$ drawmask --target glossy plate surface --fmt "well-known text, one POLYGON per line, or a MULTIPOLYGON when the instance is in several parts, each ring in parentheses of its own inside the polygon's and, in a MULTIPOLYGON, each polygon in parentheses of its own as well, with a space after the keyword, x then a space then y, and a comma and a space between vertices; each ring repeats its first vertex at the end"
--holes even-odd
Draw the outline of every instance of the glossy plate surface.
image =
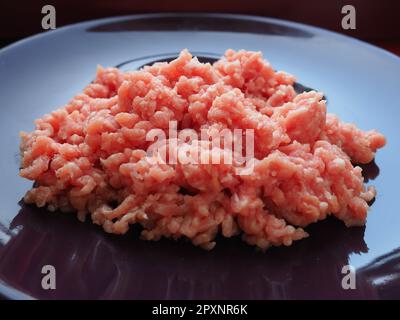
POLYGON ((163 14, 112 18, 82 23, 32 37, 14 44, 0 51, 0 140, 1 145, 0 170, 0 293, 8 298, 121 298, 125 299, 218 298, 256 299, 307 298, 400 298, 400 213, 398 207, 400 196, 398 192, 400 151, 400 111, 398 95, 400 91, 400 59, 382 50, 359 41, 313 27, 272 19, 230 15, 185 15, 163 14), (309 227, 310 237, 288 248, 277 248, 261 253, 237 239, 219 239, 216 248, 210 252, 203 251, 184 241, 162 240, 156 243, 140 241, 136 228, 124 236, 109 235, 90 223, 81 223, 71 214, 53 214, 22 204, 20 200, 32 184, 18 176, 19 158, 19 130, 30 131, 33 127, 33 120, 65 103, 93 79, 98 64, 133 69, 156 60, 172 57, 183 48, 210 59, 220 56, 227 48, 253 50, 260 50, 276 69, 293 73, 303 85, 323 91, 328 99, 328 109, 347 122, 353 122, 363 129, 377 129, 388 137, 388 145, 379 152, 374 163, 365 166, 365 176, 377 187, 378 195, 372 206, 366 227, 348 229, 333 218, 309 227), (43 265, 53 265, 56 269, 56 290, 43 290, 41 286, 43 265), (342 289, 342 267, 351 264, 356 270, 356 290, 342 289))

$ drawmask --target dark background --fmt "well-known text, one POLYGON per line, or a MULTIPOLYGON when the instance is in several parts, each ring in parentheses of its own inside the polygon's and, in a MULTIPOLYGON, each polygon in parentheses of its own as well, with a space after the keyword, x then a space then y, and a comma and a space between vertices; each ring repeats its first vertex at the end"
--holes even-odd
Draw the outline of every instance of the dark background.
POLYGON ((238 13, 273 17, 311 24, 359 38, 385 48, 400 55, 400 0, 394 0, 303 0, 299 1, 287 0, 173 0, 166 1, 158 0, 125 1, 121 0, 45 0, 16 0, 12 1, 0 0, 0 45, 4 45, 33 34, 41 32, 42 6, 48 4, 55 6, 57 14, 57 27, 85 20, 111 16, 141 13, 158 12, 213 12, 238 13), (341 8, 347 4, 352 4, 356 9, 357 30, 346 30, 341 29, 341 8))

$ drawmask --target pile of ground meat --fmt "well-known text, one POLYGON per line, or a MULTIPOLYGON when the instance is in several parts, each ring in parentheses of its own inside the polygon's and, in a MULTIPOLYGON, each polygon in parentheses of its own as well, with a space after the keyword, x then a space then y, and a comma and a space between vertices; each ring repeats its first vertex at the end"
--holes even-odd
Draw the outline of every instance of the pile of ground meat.
MULTIPOLYGON (((385 136, 375 131, 363 131, 351 124, 343 123, 334 115, 326 113, 326 104, 321 93, 313 91, 297 94, 293 87, 296 78, 282 71, 276 72, 259 52, 227 50, 223 57, 212 65, 201 63, 185 49, 170 63, 157 63, 137 71, 123 73, 115 68, 98 68, 96 79, 66 105, 36 121, 36 129, 29 133, 21 132, 21 176, 34 181, 34 186, 24 197, 25 202, 53 211, 76 212, 80 221, 89 215, 94 223, 100 225, 109 233, 126 234, 130 225, 137 223, 142 226, 142 239, 157 240, 164 236, 175 239, 183 237, 190 239, 194 245, 211 250, 216 244, 214 240, 219 231, 225 238, 240 234, 243 240, 262 249, 272 246, 286 245, 308 236, 303 227, 323 219, 331 214, 342 220, 348 226, 364 225, 369 207, 367 203, 375 197, 375 188, 365 188, 361 168, 352 164, 370 162, 375 157, 375 151, 385 145, 385 136), (147 141, 146 134, 153 128, 163 129, 168 136, 168 124, 176 120, 178 130, 188 129, 218 132, 224 129, 252 129, 254 133, 254 146, 253 171, 248 174, 238 174, 237 170, 243 163, 166 163, 150 161, 146 151, 153 142, 147 141)), ((200 149, 219 158, 225 151, 221 148, 211 148, 208 141, 191 141, 177 146, 200 149)))

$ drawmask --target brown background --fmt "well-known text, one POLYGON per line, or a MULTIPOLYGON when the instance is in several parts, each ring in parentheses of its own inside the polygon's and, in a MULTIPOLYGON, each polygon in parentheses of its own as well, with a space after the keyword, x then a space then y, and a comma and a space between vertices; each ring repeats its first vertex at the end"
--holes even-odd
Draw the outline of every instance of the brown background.
POLYGON ((109 16, 154 12, 216 12, 248 14, 273 17, 311 24, 353 36, 378 45, 400 54, 400 0, 330 0, 326 1, 308 0, 295 1, 291 0, 199 0, 171 0, 167 1, 157 0, 126 1, 118 0, 88 0, 82 1, 68 0, 16 0, 12 1, 0 0, 0 40, 5 44, 30 35, 41 32, 42 6, 46 4, 54 5, 57 13, 57 27, 75 22, 109 16), (341 29, 341 8, 348 3, 355 6, 357 14, 357 30, 346 30, 341 29))

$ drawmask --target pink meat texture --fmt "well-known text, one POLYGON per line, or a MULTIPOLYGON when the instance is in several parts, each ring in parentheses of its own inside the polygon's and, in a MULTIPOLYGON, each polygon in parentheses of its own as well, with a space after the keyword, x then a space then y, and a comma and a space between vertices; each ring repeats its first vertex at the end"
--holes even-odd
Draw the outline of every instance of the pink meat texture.
MULTIPOLYGON (((290 245, 295 241, 309 236, 303 228, 332 214, 349 226, 365 225, 369 202, 376 196, 375 188, 365 188, 361 167, 352 164, 371 162, 374 158, 376 150, 386 145, 385 136, 375 131, 363 131, 351 124, 341 122, 335 115, 327 114, 323 93, 313 91, 297 94, 293 87, 296 78, 284 72, 276 72, 259 52, 227 50, 224 56, 212 65, 201 63, 187 51, 183 49, 178 58, 169 63, 157 63, 137 71, 123 73, 115 68, 98 68, 95 80, 65 106, 35 121, 35 130, 29 133, 21 132, 21 176, 34 181, 34 186, 24 197, 25 202, 54 211, 75 212, 81 221, 89 214, 94 223, 102 226, 107 233, 126 234, 130 225, 137 223, 142 226, 141 238, 148 240, 158 240, 162 237, 177 239, 185 236, 195 245, 209 250, 215 246, 215 237, 220 232, 225 238, 241 234, 244 241, 263 250, 271 246, 290 245), (195 130, 254 129, 254 170, 249 174, 241 175, 235 170, 242 165, 237 163, 203 164, 163 163, 150 161, 146 151, 152 142, 146 141, 146 135, 151 129, 158 128, 168 132, 168 123, 176 120, 179 129, 189 128, 195 130)), ((209 148, 207 143, 192 143, 186 147, 194 149, 204 148, 211 154, 221 156, 223 149, 209 148)))

